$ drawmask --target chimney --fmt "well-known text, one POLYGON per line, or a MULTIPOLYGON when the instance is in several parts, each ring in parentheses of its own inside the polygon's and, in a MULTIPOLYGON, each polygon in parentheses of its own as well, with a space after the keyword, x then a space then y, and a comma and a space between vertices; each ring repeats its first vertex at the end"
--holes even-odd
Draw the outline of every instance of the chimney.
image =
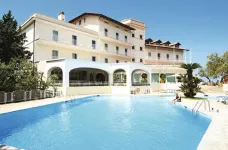
POLYGON ((65 17, 64 12, 60 12, 58 16, 58 20, 60 20, 65 21, 65 17))

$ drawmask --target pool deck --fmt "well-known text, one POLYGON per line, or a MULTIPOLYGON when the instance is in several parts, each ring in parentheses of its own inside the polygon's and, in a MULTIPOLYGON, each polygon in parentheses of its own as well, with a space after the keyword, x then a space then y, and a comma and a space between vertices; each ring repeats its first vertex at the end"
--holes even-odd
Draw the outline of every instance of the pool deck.
MULTIPOLYGON (((217 100, 214 100, 210 101, 211 108, 214 108, 214 111, 210 112, 209 111, 205 111, 204 107, 202 107, 198 110, 201 112, 211 117, 212 120, 209 126, 200 143, 198 146, 198 150, 228 150, 228 105, 225 105, 220 102, 215 101, 217 100), (217 108, 220 111, 218 112, 217 113, 217 108)), ((184 99, 181 103, 183 103, 181 104, 190 108, 193 108, 197 101, 195 100, 188 100, 184 99)))
MULTIPOLYGON (((212 120, 208 128, 199 145, 197 149, 200 150, 228 150, 228 106, 214 100, 210 101, 211 107, 211 108, 215 108, 213 112, 209 112, 208 110, 204 110, 204 106, 199 109, 200 112, 205 114, 211 117, 213 119, 212 120), (216 111, 219 110, 219 112, 216 111)), ((0 114, 19 110, 35 107, 51 104, 65 101, 71 99, 84 98, 82 97, 93 96, 91 95, 83 95, 81 96, 77 96, 65 98, 63 97, 57 98, 53 98, 38 100, 23 102, 0 105, 0 114)), ((192 109, 196 103, 198 101, 196 100, 191 100, 183 99, 181 103, 182 105, 187 106, 187 107, 192 109)), ((13 147, 9 147, 1 145, 0 146, 0 150, 18 150, 13 147)), ((158 93, 155 93, 151 95, 155 95, 158 93)))

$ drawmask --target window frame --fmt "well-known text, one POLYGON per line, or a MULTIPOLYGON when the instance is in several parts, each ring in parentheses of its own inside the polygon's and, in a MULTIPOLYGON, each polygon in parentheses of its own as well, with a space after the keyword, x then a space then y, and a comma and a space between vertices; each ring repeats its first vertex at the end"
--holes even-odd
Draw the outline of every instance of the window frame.
POLYGON ((77 54, 78 53, 72 53, 72 58, 74 59, 78 59, 77 54), (74 57, 75 56, 77 57, 74 57))
POLYGON ((116 32, 116 40, 119 40, 119 34, 120 33, 116 32))
POLYGON ((96 62, 96 56, 92 56, 92 61, 95 62, 96 62))
POLYGON ((72 45, 77 45, 77 36, 76 35, 72 35, 72 45), (75 40, 74 38, 75 36, 75 40), (74 42, 75 42, 75 43, 74 44, 74 42))
POLYGON ((58 32, 57 30, 53 30, 53 35, 52 40, 58 42, 58 32), (56 32, 57 34, 55 34, 56 32))
POLYGON ((108 58, 105 58, 105 63, 108 63, 108 58))
POLYGON ((161 53, 157 53, 157 59, 160 60, 161 58, 161 53))
POLYGON ((96 49, 96 41, 94 40, 92 40, 92 49, 96 49))
POLYGON ((58 51, 59 50, 52 50, 52 59, 58 59, 59 54, 58 51))

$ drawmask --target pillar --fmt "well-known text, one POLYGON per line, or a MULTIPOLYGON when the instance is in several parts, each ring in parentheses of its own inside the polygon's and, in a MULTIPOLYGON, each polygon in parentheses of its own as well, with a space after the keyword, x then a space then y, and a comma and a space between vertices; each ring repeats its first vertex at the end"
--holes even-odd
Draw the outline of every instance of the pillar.
POLYGON ((149 77, 148 81, 151 86, 151 81, 152 73, 150 71, 149 74, 148 79, 149 77))
POLYGON ((61 70, 63 71, 63 87, 69 87, 69 71, 66 69, 61 70))
POLYGON ((113 83, 113 74, 111 72, 109 75, 109 85, 112 85, 113 83))
POLYGON ((131 71, 127 71, 126 73, 127 81, 127 85, 128 87, 132 86, 132 75, 131 71))

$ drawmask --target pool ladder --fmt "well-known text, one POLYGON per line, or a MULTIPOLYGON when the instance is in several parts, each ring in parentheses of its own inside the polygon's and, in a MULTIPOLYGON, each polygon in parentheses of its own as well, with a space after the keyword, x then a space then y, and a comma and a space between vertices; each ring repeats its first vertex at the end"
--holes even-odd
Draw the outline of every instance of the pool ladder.
POLYGON ((205 111, 208 104, 208 106, 209 112, 211 109, 210 108, 210 104, 209 100, 200 100, 198 101, 197 102, 194 107, 193 106, 192 112, 198 112, 199 108, 203 105, 201 104, 204 104, 204 107, 205 111))

